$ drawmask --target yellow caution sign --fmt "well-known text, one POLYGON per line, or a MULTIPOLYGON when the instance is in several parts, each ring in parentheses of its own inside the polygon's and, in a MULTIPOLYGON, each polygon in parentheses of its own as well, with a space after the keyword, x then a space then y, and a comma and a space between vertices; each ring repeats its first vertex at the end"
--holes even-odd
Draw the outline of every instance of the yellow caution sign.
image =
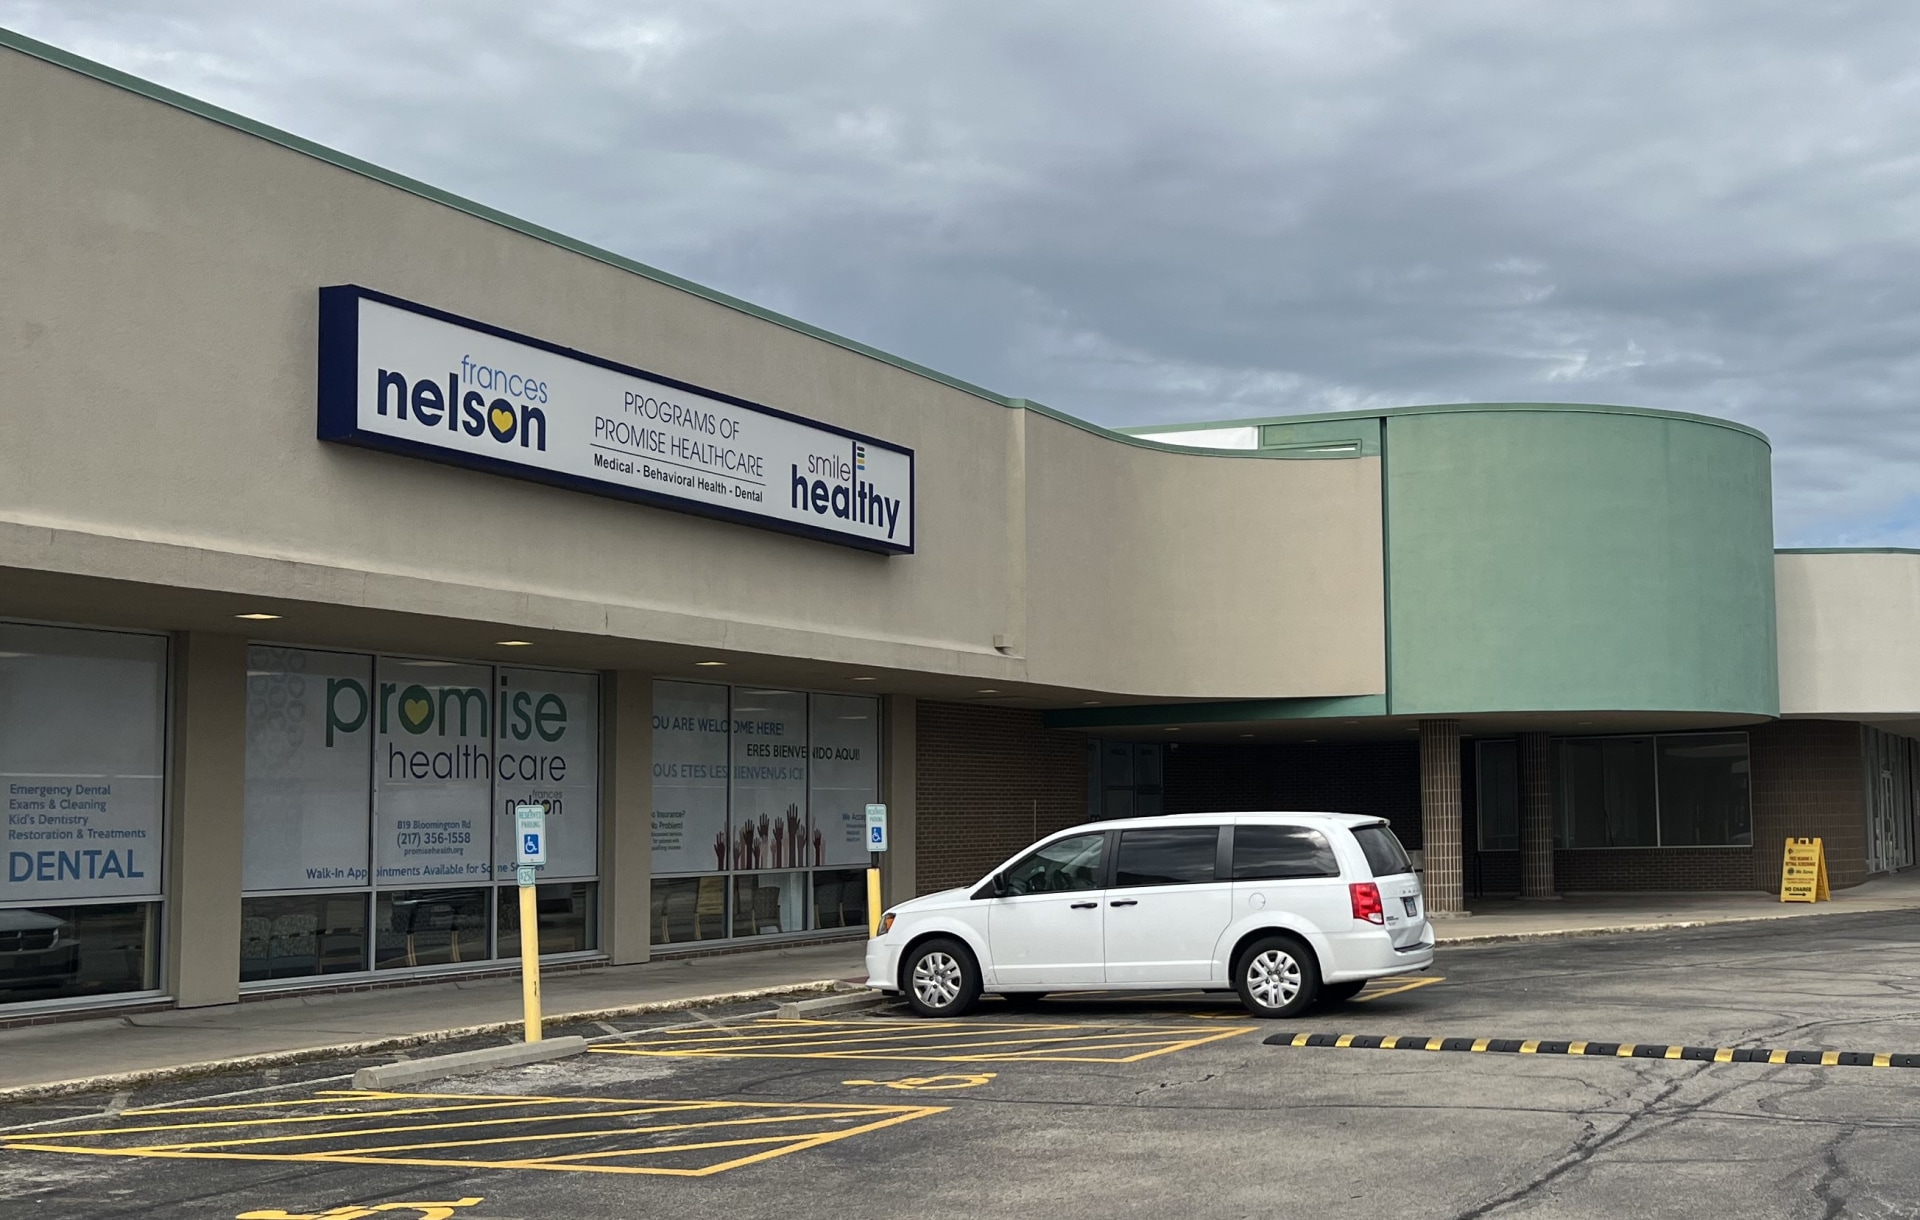
POLYGON ((1780 898, 1781 902, 1814 902, 1831 899, 1822 838, 1811 838, 1790 838, 1786 839, 1780 898))

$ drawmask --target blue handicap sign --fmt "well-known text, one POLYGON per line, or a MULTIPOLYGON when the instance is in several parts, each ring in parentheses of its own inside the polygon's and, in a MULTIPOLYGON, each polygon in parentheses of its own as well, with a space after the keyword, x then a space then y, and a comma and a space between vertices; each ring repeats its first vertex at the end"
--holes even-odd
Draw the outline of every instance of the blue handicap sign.
POLYGON ((539 834, 530 833, 522 836, 522 855, 530 857, 539 856, 541 852, 539 834))
POLYGON ((885 832, 883 827, 877 825, 870 827, 870 842, 878 844, 884 840, 885 832))

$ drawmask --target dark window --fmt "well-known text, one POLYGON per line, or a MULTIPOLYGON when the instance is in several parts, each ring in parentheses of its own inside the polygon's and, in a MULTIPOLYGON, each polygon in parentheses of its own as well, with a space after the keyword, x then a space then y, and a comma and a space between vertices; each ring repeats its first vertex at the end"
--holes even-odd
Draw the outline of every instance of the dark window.
POLYGON ((1081 891, 1101 888, 1101 867, 1105 838, 1103 832, 1070 837, 1047 844, 1007 869, 1003 875, 1006 895, 1081 891))
POLYGON ((1744 733, 1663 736, 1658 739, 1658 787, 1661 845, 1749 845, 1752 841, 1749 790, 1748 742, 1744 733))
POLYGON ((1235 829, 1233 844, 1233 876, 1235 880, 1256 880, 1325 877, 1337 877, 1340 871, 1335 855, 1325 836, 1318 831, 1298 826, 1242 824, 1235 829))
POLYGON ((1118 850, 1116 887, 1213 882, 1219 832, 1216 826, 1143 829, 1122 831, 1118 850))
POLYGON ((1478 742, 1476 758, 1477 796, 1477 825, 1479 846, 1482 851, 1515 851, 1519 845, 1519 783, 1516 742, 1512 740, 1478 742))
POLYGON ((1373 876, 1377 878, 1409 873, 1413 871, 1411 861, 1400 842, 1389 827, 1382 823, 1358 827, 1353 833, 1367 860, 1373 876))

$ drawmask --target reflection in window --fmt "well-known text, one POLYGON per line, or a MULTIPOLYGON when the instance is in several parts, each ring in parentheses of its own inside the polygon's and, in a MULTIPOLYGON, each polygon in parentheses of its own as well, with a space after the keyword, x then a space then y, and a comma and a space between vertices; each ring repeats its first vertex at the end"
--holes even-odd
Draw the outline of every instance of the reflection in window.
POLYGON ((1234 880, 1253 880, 1338 877, 1340 870, 1332 848, 1323 834, 1310 828, 1297 826, 1243 824, 1235 828, 1232 861, 1234 880))
POLYGON ((652 943, 656 945, 678 944, 696 941, 724 939, 727 935, 726 877, 717 875, 668 879, 656 878, 652 881, 651 896, 652 943))
MULTIPOLYGON (((543 956, 587 951, 597 949, 597 884, 592 882, 563 882, 537 884, 536 899, 540 951, 543 956)), ((504 886, 499 889, 496 953, 501 958, 518 958, 522 948, 520 941, 520 900, 517 886, 504 886)))
POLYGON ((1516 851, 1519 845, 1519 794, 1517 744, 1513 739, 1477 742, 1476 765, 1477 804, 1476 815, 1479 848, 1483 851, 1516 851))
POLYGON ((1561 802, 1566 844, 1576 848, 1657 846, 1658 842, 1654 746, 1652 737, 1569 739, 1561 743, 1561 802))
POLYGON ((1749 766, 1747 740, 1743 733, 1660 736, 1658 765, 1661 843, 1665 845, 1742 845, 1752 843, 1749 791, 1749 766))
POLYGON ((0 909, 0 1003, 85 997, 156 989, 158 903, 119 904, 0 909))
POLYGON ((868 927, 867 900, 867 880, 864 870, 817 871, 813 876, 813 904, 816 929, 868 927))
POLYGON ((799 931, 805 928, 805 903, 804 874, 797 872, 740 874, 733 877, 733 932, 736 937, 799 931))
POLYGON ((376 898, 376 967, 381 969, 452 964, 480 961, 488 957, 488 929, 487 908, 489 893, 487 889, 384 891, 376 898))
POLYGON ((1219 832, 1216 826, 1182 826, 1122 831, 1120 838, 1116 866, 1115 886, 1142 886, 1201 883, 1214 881, 1219 832))
POLYGON ((1045 845, 1005 871, 1006 893, 1010 895, 1077 891, 1100 888, 1103 884, 1101 872, 1105 834, 1091 834, 1070 837, 1045 845))
POLYGON ((250 982, 365 970, 368 896, 364 893, 337 894, 244 899, 242 905, 241 982, 250 982))

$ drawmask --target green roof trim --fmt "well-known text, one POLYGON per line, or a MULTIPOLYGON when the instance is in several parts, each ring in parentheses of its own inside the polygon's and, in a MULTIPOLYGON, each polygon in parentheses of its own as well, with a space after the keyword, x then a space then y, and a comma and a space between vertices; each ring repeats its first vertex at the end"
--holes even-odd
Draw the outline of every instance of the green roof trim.
POLYGON ((1156 432, 1189 431, 1223 428, 1347 421, 1354 419, 1462 413, 1538 412, 1543 413, 1561 412, 1626 415, 1678 420, 1726 428, 1752 436, 1771 446, 1770 438, 1756 428, 1723 418, 1661 409, 1609 404, 1543 402, 1491 402, 1412 405, 1353 411, 1327 412, 1190 423, 1148 425, 1127 429, 1128 434, 1147 437, 1156 432))
POLYGON ((1839 555, 1850 554, 1893 554, 1920 555, 1920 548, 1898 547, 1791 547, 1789 548, 1776 548, 1775 554, 1839 555))
POLYGON ((1388 713, 1384 694, 1171 704, 1124 705, 1115 707, 1062 709, 1045 712, 1042 719, 1046 728, 1075 729, 1110 727, 1250 723, 1265 721, 1345 717, 1356 718, 1384 716, 1388 713))
POLYGON ((1098 436, 1137 447, 1182 454, 1204 453, 1227 458, 1272 459, 1257 451, 1212 451, 1162 443, 1116 431, 1027 399, 1006 396, 863 343, 779 313, 377 165, 0 26, 0 46, 274 144, 510 230, 936 382, 999 406, 1037 413, 1098 436))

